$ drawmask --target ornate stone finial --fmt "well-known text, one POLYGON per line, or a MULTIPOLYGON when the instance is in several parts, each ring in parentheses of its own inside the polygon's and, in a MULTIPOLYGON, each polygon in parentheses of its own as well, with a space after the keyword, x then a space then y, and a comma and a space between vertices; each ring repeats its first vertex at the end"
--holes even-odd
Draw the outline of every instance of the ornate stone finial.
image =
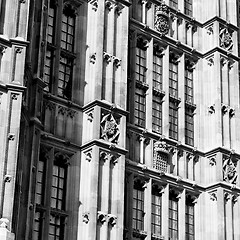
POLYGON ((88 212, 86 212, 82 214, 83 220, 82 221, 87 224, 88 224, 88 223, 90 220, 89 215, 91 214, 88 212))
POLYGON ((238 175, 236 167, 236 163, 233 162, 232 158, 227 156, 223 156, 223 177, 224 181, 225 181, 232 184, 236 184, 237 179, 238 175))
POLYGON ((167 5, 163 2, 161 2, 160 5, 156 6, 155 11, 155 20, 154 24, 155 28, 160 34, 160 35, 164 35, 168 34, 169 30, 169 9, 167 5))
POLYGON ((99 221, 102 225, 105 221, 106 223, 107 218, 107 214, 104 213, 100 211, 98 211, 97 217, 98 223, 99 221))
POLYGON ((220 47, 221 47, 228 51, 232 51, 233 47, 233 43, 232 34, 227 28, 222 28, 219 34, 220 43, 220 47))
POLYGON ((108 225, 109 223, 112 227, 116 225, 117 221, 117 217, 115 215, 109 214, 108 215, 108 225))

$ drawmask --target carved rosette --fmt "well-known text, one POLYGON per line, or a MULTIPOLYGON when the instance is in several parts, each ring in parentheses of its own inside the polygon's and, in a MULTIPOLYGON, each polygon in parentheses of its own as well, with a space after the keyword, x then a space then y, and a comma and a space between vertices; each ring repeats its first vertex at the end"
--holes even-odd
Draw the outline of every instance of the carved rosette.
POLYGON ((232 184, 236 184, 237 178, 238 176, 236 168, 236 164, 237 163, 233 162, 232 158, 228 157, 229 156, 224 156, 223 159, 223 177, 224 181, 225 181, 232 184))
POLYGON ((223 28, 223 30, 222 28, 219 34, 220 42, 220 47, 221 47, 227 50, 228 51, 232 51, 233 47, 233 41, 232 34, 227 28, 223 28))
POLYGON ((156 30, 160 32, 161 35, 166 35, 169 31, 169 10, 167 5, 163 3, 159 4, 161 5, 155 7, 155 20, 154 25, 156 30))
POLYGON ((112 143, 118 143, 118 139, 120 134, 119 129, 119 123, 118 119, 115 118, 112 113, 108 113, 102 117, 101 124, 101 138, 112 143))

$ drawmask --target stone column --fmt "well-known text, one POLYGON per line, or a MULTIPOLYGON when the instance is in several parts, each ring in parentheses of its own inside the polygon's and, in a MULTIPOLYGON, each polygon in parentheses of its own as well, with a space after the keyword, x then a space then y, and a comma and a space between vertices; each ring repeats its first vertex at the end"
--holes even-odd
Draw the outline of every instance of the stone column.
POLYGON ((225 214, 224 205, 224 192, 222 188, 218 188, 217 191, 217 213, 214 219, 214 221, 217 221, 217 239, 220 240, 225 240, 225 217, 224 212, 225 214))
POLYGON ((237 196, 233 196, 232 200, 233 208, 233 234, 234 238, 232 239, 236 240, 240 238, 240 227, 239 229, 240 221, 240 214, 239 209, 240 211, 240 205, 239 196, 235 195, 237 196))
POLYGON ((230 193, 226 192, 224 192, 224 197, 225 213, 225 225, 226 239, 229 240, 233 240, 233 215, 232 197, 230 193))

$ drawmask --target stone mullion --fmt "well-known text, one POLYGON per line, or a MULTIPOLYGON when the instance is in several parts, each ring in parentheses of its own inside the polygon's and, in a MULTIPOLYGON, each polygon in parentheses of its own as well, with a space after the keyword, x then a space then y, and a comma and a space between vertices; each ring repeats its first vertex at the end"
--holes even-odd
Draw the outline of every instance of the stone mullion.
POLYGON ((225 217, 226 221, 225 225, 226 237, 227 240, 233 240, 233 224, 232 219, 233 221, 232 202, 232 195, 231 197, 230 193, 225 192, 224 194, 225 202, 225 217))
POLYGON ((237 149, 239 145, 240 141, 240 137, 238 133, 237 135, 237 123, 239 119, 237 115, 235 112, 238 107, 238 104, 237 104, 239 97, 240 92, 239 91, 239 81, 236 81, 236 76, 238 76, 238 67, 235 61, 231 67, 229 67, 229 106, 230 104, 229 114, 230 142, 230 148, 233 149, 237 149), (231 107, 232 109, 232 115, 231 112, 231 107))
POLYGON ((113 84, 113 61, 114 43, 115 21, 114 16, 115 12, 112 5, 114 3, 110 3, 110 7, 105 6, 105 17, 104 15, 106 26, 105 24, 104 30, 105 32, 103 41, 105 41, 104 44, 105 48, 104 50, 105 52, 103 54, 108 56, 108 58, 105 57, 103 67, 105 67, 105 71, 103 71, 103 75, 105 72, 105 76, 103 76, 103 80, 105 77, 105 89, 103 89, 103 95, 108 102, 113 102, 113 98, 112 93, 114 92, 113 89, 114 85, 113 84))
POLYGON ((162 235, 166 238, 164 239, 169 239, 169 185, 167 184, 164 191, 162 195, 162 220, 163 218, 162 225, 162 235))
POLYGON ((163 56, 163 69, 162 67, 163 75, 162 77, 163 81, 163 91, 165 91, 165 94, 164 101, 162 104, 162 116, 166 116, 162 118, 162 134, 167 137, 169 136, 169 47, 166 48, 165 53, 163 56))
POLYGON ((150 179, 149 182, 146 183, 146 187, 144 191, 144 231, 148 232, 147 233, 147 237, 144 239, 149 240, 151 240, 151 201, 151 193, 152 179, 150 179))
POLYGON ((186 190, 184 189, 179 197, 178 204, 178 224, 179 236, 178 234, 179 240, 185 240, 186 225, 185 220, 186 204, 186 190))
POLYGON ((226 113, 228 113, 229 97, 229 87, 228 72, 228 68, 227 59, 226 59, 223 57, 220 58, 221 64, 221 69, 220 67, 221 75, 220 73, 221 88, 222 100, 221 98, 222 107, 221 105, 222 119, 222 131, 223 137, 222 135, 223 141, 223 146, 230 148, 230 144, 229 125, 229 115, 226 113))
POLYGON ((85 32, 87 33, 86 40, 87 47, 86 52, 86 67, 85 76, 87 84, 85 86, 85 92, 88 94, 85 94, 84 101, 85 104, 95 99, 94 94, 95 96, 95 91, 92 90, 95 88, 96 68, 96 62, 98 61, 102 61, 102 56, 101 58, 97 58, 96 53, 97 45, 95 44, 97 36, 97 22, 98 10, 96 10, 96 11, 92 9, 91 4, 89 4, 88 11, 87 31, 85 32))
POLYGON ((202 237, 201 235, 203 231, 201 231, 202 227, 202 210, 201 212, 202 207, 201 205, 204 200, 203 197, 205 196, 201 195, 200 195, 197 200, 196 202, 195 200, 194 207, 194 234, 195 240, 199 240, 203 238, 202 237))
POLYGON ((218 188, 217 191, 217 211, 216 216, 214 216, 215 221, 217 218, 217 239, 220 240, 224 240, 225 238, 225 217, 224 212, 225 214, 224 205, 224 190, 222 188, 218 188))
POLYGON ((96 54, 95 73, 95 77, 94 79, 95 83, 93 83, 94 93, 94 99, 102 99, 102 89, 103 81, 102 77, 98 76, 102 76, 103 64, 104 60, 103 62, 104 35, 104 24, 98 24, 99 22, 102 23, 104 22, 105 8, 105 1, 98 1, 98 6, 96 20, 96 26, 95 30, 96 32, 94 44, 95 48, 95 52, 93 54, 97 53, 96 54))
POLYGON ((145 122, 146 129, 152 129, 152 100, 153 96, 152 93, 153 93, 152 89, 153 83, 152 84, 153 78, 153 38, 149 43, 149 45, 147 49, 147 67, 146 78, 146 82, 149 86, 149 89, 146 91, 148 91, 146 95, 146 124, 145 122))
POLYGON ((233 211, 232 209, 233 213, 233 234, 234 238, 232 239, 236 240, 240 238, 240 227, 239 229, 240 223, 240 202, 238 198, 239 198, 239 197, 234 201, 233 199, 233 211))
MULTIPOLYGON (((97 235, 97 227, 98 223, 97 216, 98 197, 100 193, 98 189, 99 181, 99 161, 100 163, 99 154, 99 150, 97 147, 93 147, 92 154, 92 159, 90 168, 91 170, 90 188, 88 189, 89 203, 88 202, 89 210, 89 217, 90 219, 88 229, 88 239, 91 240, 96 240, 97 238, 96 233, 97 235)), ((80 240, 81 232, 78 232, 78 236, 80 240)))

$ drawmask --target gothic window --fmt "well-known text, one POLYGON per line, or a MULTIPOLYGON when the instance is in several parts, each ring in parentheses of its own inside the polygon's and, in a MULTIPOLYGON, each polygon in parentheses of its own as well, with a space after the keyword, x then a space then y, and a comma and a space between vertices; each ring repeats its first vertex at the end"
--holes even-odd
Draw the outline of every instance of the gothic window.
POLYGON ((169 137, 175 140, 178 140, 178 110, 175 102, 171 102, 170 100, 169 105, 169 137))
POLYGON ((177 196, 174 192, 170 192, 169 197, 169 239, 173 240, 177 240, 178 238, 178 200, 177 196))
POLYGON ((70 5, 65 4, 61 0, 56 6, 56 1, 51 0, 49 6, 48 14, 47 33, 46 37, 47 43, 46 53, 44 67, 44 82, 48 85, 45 89, 53 94, 66 99, 71 99, 72 95, 72 89, 73 69, 74 61, 76 56, 74 52, 75 25, 76 19, 75 12, 70 5))
POLYGON ((169 6, 176 9, 178 8, 178 0, 169 0, 169 6))
POLYGON ((145 127, 145 103, 145 93, 143 89, 136 88, 135 93, 135 112, 134 110, 135 116, 135 123, 136 125, 141 127, 145 127))
POLYGON ((146 49, 142 48, 138 43, 138 46, 136 48, 136 65, 135 72, 136 80, 140 82, 146 82, 146 49))
POLYGON ((153 95, 152 110, 152 129, 153 131, 158 133, 162 133, 162 102, 160 97, 158 96, 153 95))
POLYGON ((169 92, 171 97, 179 98, 178 97, 178 64, 174 62, 170 62, 169 65, 169 92))
POLYGON ((185 111, 185 143, 192 146, 194 145, 194 116, 193 111, 195 110, 191 108, 186 106, 185 111))
POLYGON ((185 70, 185 101, 190 102, 188 103, 193 103, 193 71, 188 69, 187 67, 185 70))
POLYGON ((184 0, 184 13, 189 16, 192 16, 193 7, 192 4, 192 0, 184 0))
POLYGON ((185 206, 186 211, 185 216, 186 232, 186 240, 194 240, 194 204, 191 198, 189 197, 187 197, 186 200, 186 208, 185 206))
POLYGON ((36 209, 34 218, 33 233, 33 240, 44 240, 48 235, 48 239, 56 239, 63 240, 65 232, 65 225, 66 219, 68 215, 66 211, 66 196, 67 178, 68 156, 64 153, 59 152, 57 149, 49 148, 48 150, 45 146, 41 146, 36 177, 36 186, 35 197, 36 209))
POLYGON ((154 50, 153 61, 153 87, 159 90, 162 90, 162 61, 163 63, 162 59, 161 55, 160 55, 155 51, 154 50))
POLYGON ((132 225, 133 229, 142 230, 144 229, 144 191, 143 184, 139 180, 134 182, 133 195, 133 220, 132 225))
POLYGON ((151 227, 152 233, 158 236, 161 236, 161 224, 162 218, 161 214, 162 208, 162 196, 157 187, 153 187, 152 192, 152 210, 151 217, 152 215, 151 222, 151 227))

